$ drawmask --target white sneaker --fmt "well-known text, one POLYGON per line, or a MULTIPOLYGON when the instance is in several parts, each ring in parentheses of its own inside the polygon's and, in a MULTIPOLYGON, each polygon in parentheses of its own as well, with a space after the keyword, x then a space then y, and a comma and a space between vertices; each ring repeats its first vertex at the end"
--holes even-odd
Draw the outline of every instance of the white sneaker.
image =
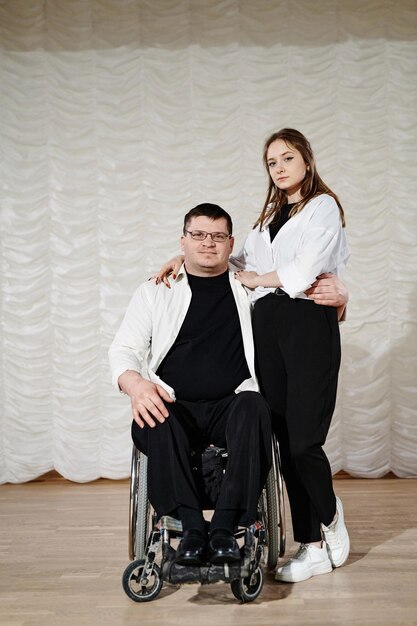
POLYGON ((332 565, 328 555, 325 544, 322 549, 310 544, 301 544, 296 554, 282 566, 277 569, 275 575, 275 580, 279 581, 292 583, 304 581, 316 575, 328 573, 332 572, 332 565))
POLYGON ((336 496, 336 509, 337 513, 336 520, 327 527, 323 524, 322 525, 323 538, 327 546, 328 553, 333 567, 340 567, 345 563, 349 555, 350 545, 349 536, 344 521, 343 507, 340 499, 336 496))

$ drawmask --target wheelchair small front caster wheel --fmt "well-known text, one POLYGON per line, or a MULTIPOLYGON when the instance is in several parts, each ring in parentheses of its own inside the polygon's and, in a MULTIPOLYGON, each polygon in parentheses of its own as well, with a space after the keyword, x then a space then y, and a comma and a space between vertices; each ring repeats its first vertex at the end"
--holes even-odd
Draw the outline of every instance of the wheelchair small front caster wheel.
POLYGON ((144 570, 145 560, 135 560, 128 565, 125 570, 123 575, 122 582, 123 588, 125 592, 130 598, 136 602, 145 602, 150 601, 157 597, 161 590, 163 583, 161 569, 155 564, 153 564, 151 573, 148 579, 142 579, 144 570))
POLYGON ((250 577, 235 579, 231 584, 231 589, 234 596, 243 603, 254 601, 257 598, 261 591, 263 586, 263 571, 259 565, 250 577))

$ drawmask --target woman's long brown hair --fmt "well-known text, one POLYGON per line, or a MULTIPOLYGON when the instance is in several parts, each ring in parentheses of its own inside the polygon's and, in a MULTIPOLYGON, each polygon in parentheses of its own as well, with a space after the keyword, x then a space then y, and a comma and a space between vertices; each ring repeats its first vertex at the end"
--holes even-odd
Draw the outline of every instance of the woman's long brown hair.
POLYGON ((284 128, 272 134, 265 142, 263 153, 263 162, 268 174, 269 182, 266 199, 261 213, 253 228, 259 226, 261 230, 267 222, 276 220, 280 214, 281 208, 287 203, 287 195, 284 191, 277 188, 270 175, 267 159, 267 155, 269 147, 275 140, 282 140, 290 147, 297 149, 301 154, 307 167, 305 176, 300 189, 300 194, 302 199, 293 206, 290 212, 290 217, 298 213, 302 210, 309 200, 321 194, 325 193, 333 197, 339 208, 341 218, 342 226, 345 227, 345 221, 344 212, 340 202, 337 196, 323 181, 320 177, 316 169, 314 155, 310 143, 304 135, 295 129, 288 128, 284 128))

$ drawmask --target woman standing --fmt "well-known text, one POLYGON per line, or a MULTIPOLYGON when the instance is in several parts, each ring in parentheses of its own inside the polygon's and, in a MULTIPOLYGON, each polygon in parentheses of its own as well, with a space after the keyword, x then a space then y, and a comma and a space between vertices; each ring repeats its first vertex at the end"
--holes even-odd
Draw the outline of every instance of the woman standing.
POLYGON ((253 327, 259 377, 262 391, 272 410, 273 426, 279 441, 283 472, 290 503, 294 536, 300 547, 294 556, 276 571, 276 580, 297 583, 318 574, 328 573, 345 562, 349 553, 349 538, 344 522, 342 503, 333 492, 331 469, 323 449, 335 405, 338 373, 340 362, 340 343, 337 308, 314 304, 305 294, 321 273, 330 272, 337 274, 349 256, 344 230, 344 213, 337 196, 328 188, 317 173, 313 152, 307 139, 295 129, 282 129, 269 137, 265 144, 263 158, 269 177, 269 184, 264 207, 239 256, 245 267, 255 271, 238 271, 235 276, 244 285, 253 290, 253 327))

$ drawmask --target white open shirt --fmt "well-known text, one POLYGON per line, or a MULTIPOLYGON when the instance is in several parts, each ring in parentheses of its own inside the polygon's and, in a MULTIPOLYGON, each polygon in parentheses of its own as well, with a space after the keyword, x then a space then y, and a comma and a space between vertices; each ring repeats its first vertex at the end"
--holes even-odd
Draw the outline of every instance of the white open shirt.
MULTIPOLYGON (((259 226, 250 232, 241 251, 238 255, 231 257, 231 261, 237 266, 242 267, 249 271, 255 271, 260 275, 276 270, 282 285, 282 289, 292 298, 307 298, 304 292, 308 289, 320 274, 328 272, 338 275, 347 262, 349 251, 345 231, 342 226, 339 209, 334 199, 325 193, 310 200, 300 212, 289 219, 281 228, 272 242, 270 240, 269 225, 260 230, 259 226)), ((275 292, 275 288, 258 287, 252 293, 252 302, 269 293, 275 292)))
MULTIPOLYGON (((162 285, 156 285, 155 281, 148 281, 139 286, 131 300, 119 329, 109 349, 109 356, 113 385, 119 390, 118 377, 127 370, 136 371, 149 380, 162 386, 175 401, 175 391, 155 374, 157 369, 173 344, 182 326, 190 304, 192 295, 183 265, 175 280, 170 278, 171 290, 162 285)), ((230 285, 235 300, 241 328, 245 356, 251 377, 243 381, 235 391, 259 391, 255 371, 253 338, 252 334, 250 305, 245 288, 234 277, 233 272, 229 272, 230 285)))

